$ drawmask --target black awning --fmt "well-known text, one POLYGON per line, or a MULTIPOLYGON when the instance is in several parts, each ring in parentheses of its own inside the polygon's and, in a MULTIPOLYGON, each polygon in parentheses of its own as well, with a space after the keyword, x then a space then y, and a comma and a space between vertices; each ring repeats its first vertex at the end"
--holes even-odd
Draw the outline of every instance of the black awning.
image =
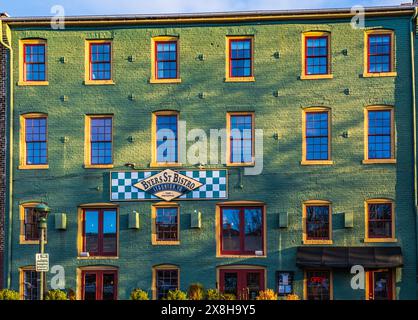
POLYGON ((304 247, 297 247, 296 265, 300 267, 319 267, 342 268, 350 268, 355 265, 360 265, 366 268, 388 268, 401 267, 403 264, 403 257, 400 247, 304 247))

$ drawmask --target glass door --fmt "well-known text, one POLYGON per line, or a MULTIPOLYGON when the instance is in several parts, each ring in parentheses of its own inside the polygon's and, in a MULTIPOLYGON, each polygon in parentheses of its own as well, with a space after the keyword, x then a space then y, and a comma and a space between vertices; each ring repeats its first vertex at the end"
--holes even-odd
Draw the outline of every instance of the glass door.
POLYGON ((242 300, 255 300, 260 291, 264 290, 264 281, 265 277, 263 269, 220 269, 220 290, 222 293, 234 295, 237 299, 242 300))

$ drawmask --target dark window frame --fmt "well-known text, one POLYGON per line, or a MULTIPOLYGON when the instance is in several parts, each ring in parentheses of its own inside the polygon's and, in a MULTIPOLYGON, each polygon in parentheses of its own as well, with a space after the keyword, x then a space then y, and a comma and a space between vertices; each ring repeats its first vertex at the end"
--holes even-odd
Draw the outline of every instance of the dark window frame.
POLYGON ((280 270, 276 271, 276 291, 278 295, 278 296, 282 296, 284 297, 288 295, 294 294, 294 276, 295 272, 293 271, 280 270), (280 275, 283 274, 288 274, 289 276, 289 282, 288 287, 289 285, 291 289, 289 293, 281 293, 279 287, 281 285, 280 282, 280 275))
MULTIPOLYGON (((25 144, 25 165, 30 166, 41 166, 48 165, 48 118, 45 114, 45 116, 38 116, 34 117, 30 116, 24 116, 25 144), (39 162, 31 161, 34 163, 30 163, 29 158, 29 144, 37 145, 35 144, 45 144, 46 152, 45 158, 45 162, 39 162), (36 134, 33 133, 29 134, 28 131, 28 121, 39 121, 41 120, 45 120, 45 133, 43 134, 40 133, 36 134), (35 136, 37 135, 40 137, 37 140, 29 138, 29 135, 35 136), (45 140, 41 139, 41 135, 45 135, 45 140)), ((37 127, 42 128, 39 124, 37 127)), ((42 148, 39 148, 38 151, 42 150, 42 148)), ((39 156, 36 158, 44 158, 39 156)), ((32 126, 33 129, 36 126, 32 126)), ((35 157, 33 154, 33 160, 35 157)))
POLYGON ((367 224, 368 228, 367 229, 367 238, 370 239, 393 239, 394 235, 393 224, 394 214, 393 205, 394 207, 393 202, 389 201, 385 202, 376 202, 370 201, 366 203, 367 207, 367 220, 368 218, 367 224), (390 219, 370 219, 371 210, 371 206, 382 206, 380 205, 389 206, 390 208, 390 219), (390 234, 385 236, 371 234, 371 223, 382 223, 389 224, 390 234))
POLYGON ((180 211, 178 206, 164 206, 158 207, 158 205, 155 209, 155 233, 156 239, 155 237, 156 242, 177 242, 180 240, 179 233, 179 226, 180 228, 179 221, 180 211), (171 231, 159 230, 160 226, 161 225, 167 225, 167 224, 163 223, 158 223, 158 215, 160 210, 164 210, 165 209, 174 209, 176 210, 176 214, 175 223, 172 223, 168 224, 171 229, 175 227, 175 231, 169 230, 171 231), (175 232, 175 238, 160 238, 159 235, 160 231, 164 234, 168 233, 167 232, 171 233, 175 232))
POLYGON ((81 299, 85 301, 85 279, 86 275, 91 274, 95 274, 96 276, 96 296, 95 300, 103 300, 103 281, 104 275, 108 275, 110 274, 114 276, 114 286, 113 299, 111 300, 117 300, 118 294, 118 270, 91 269, 93 270, 82 270, 81 275, 81 299))
MULTIPOLYGON (((90 147, 90 165, 94 166, 107 165, 112 165, 113 163, 113 117, 111 116, 102 117, 100 116, 90 116, 89 124, 90 126, 90 135, 89 139, 90 147), (111 130, 110 135, 110 140, 106 139, 100 139, 94 140, 93 137, 93 121, 95 120, 105 120, 103 121, 109 120, 111 121, 110 130, 111 130), (101 157, 100 155, 98 156, 94 156, 93 153, 94 148, 93 147, 94 144, 102 144, 106 145, 107 144, 110 143, 111 156, 110 163, 105 162, 107 161, 100 162, 96 162, 92 160, 95 158, 106 158, 106 156, 101 157)), ((107 136, 106 132, 102 135, 107 136)), ((106 129, 106 125, 102 126, 106 129)), ((102 149, 106 151, 106 148, 102 149)))
POLYGON ((333 291, 333 282, 332 284, 333 279, 332 270, 318 269, 308 269, 310 270, 305 270, 305 280, 306 299, 309 300, 332 300, 333 294, 332 289, 333 291), (310 280, 309 278, 313 279, 315 276, 317 283, 319 278, 320 279, 321 274, 327 274, 328 284, 328 292, 324 294, 320 294, 319 296, 314 295, 310 290, 310 289, 313 285, 310 286, 310 280), (310 277, 310 274, 312 274, 312 277, 310 277))
POLYGON ((306 240, 309 241, 328 241, 332 240, 332 225, 331 208, 331 204, 322 204, 308 203, 310 204, 305 204, 305 209, 304 207, 305 213, 305 228, 306 240), (326 236, 315 236, 309 235, 309 227, 308 227, 310 223, 316 225, 323 221, 313 221, 309 222, 308 219, 308 211, 310 207, 318 207, 323 208, 327 207, 328 209, 328 223, 324 223, 326 224, 319 230, 327 230, 328 235, 326 236))
POLYGON ((160 268, 156 267, 155 270, 155 298, 158 300, 165 298, 165 297, 169 290, 176 289, 179 289, 180 285, 180 271, 179 269, 175 267, 169 268, 160 268), (161 273, 165 272, 176 273, 176 278, 175 276, 176 282, 176 286, 172 286, 166 285, 168 287, 172 287, 172 289, 168 289, 168 290, 164 289, 161 288, 161 281, 159 273, 161 272, 161 273), (165 291, 165 294, 160 292, 165 291))
POLYGON ((393 44, 392 35, 389 31, 388 33, 372 33, 367 35, 367 72, 370 74, 388 73, 393 72, 393 44), (381 37, 389 37, 389 53, 387 54, 380 53, 382 54, 375 53, 377 54, 371 54, 370 51, 371 53, 370 46, 371 48, 370 39, 374 37, 374 38, 381 37), (378 56, 382 57, 384 56, 388 56, 389 58, 389 65, 388 63, 389 70, 387 71, 371 71, 371 57, 376 57, 378 56))

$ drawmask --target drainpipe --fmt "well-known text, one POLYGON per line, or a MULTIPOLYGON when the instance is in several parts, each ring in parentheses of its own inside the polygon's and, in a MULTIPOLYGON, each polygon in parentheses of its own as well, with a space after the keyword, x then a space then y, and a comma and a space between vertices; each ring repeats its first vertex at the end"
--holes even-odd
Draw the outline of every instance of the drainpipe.
MULTIPOLYGON (((13 213, 12 209, 13 207, 12 200, 13 202, 12 194, 13 184, 12 186, 13 168, 13 108, 14 104, 13 95, 13 51, 12 46, 4 42, 3 37, 3 25, 7 28, 6 31, 10 30, 8 26, 3 24, 3 22, 0 18, 0 42, 3 46, 9 50, 9 82, 10 86, 9 93, 9 111, 8 115, 9 125, 8 127, 9 131, 9 144, 8 142, 9 157, 8 162, 9 160, 8 173, 6 170, 6 177, 7 177, 9 186, 7 191, 8 195, 8 202, 5 207, 6 207, 5 212, 8 210, 9 215, 8 219, 7 244, 7 268, 5 274, 7 275, 6 282, 6 287, 10 289, 11 283, 11 270, 12 262, 11 264, 12 252, 12 231, 13 213)), ((11 35, 8 40, 11 42, 11 35)), ((7 114, 6 117, 7 120, 7 114)))
MULTIPOLYGON (((413 124, 413 142, 414 172, 414 204, 416 223, 416 240, 417 260, 418 262, 418 193, 418 187, 417 164, 417 132, 416 105, 417 107, 416 98, 416 90, 415 67, 415 47, 414 49, 415 41, 415 26, 416 28, 415 20, 418 14, 418 7, 414 7, 414 14, 411 18, 410 23, 410 34, 411 54, 412 90, 413 124)), ((418 282, 418 268, 416 271, 418 282)))

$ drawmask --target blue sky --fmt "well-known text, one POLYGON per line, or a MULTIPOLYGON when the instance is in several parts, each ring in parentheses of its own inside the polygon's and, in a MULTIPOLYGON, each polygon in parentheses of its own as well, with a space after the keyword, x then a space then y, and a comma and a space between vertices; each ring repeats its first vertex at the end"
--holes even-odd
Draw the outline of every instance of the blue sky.
POLYGON ((157 13, 182 13, 216 11, 269 10, 296 9, 334 8, 349 7, 356 5, 373 6, 396 5, 407 2, 412 2, 412 0, 301 0, 0 0, 0 12, 7 12, 12 16, 29 16, 52 15, 51 8, 55 5, 59 5, 63 6, 66 15, 128 14, 157 13))

